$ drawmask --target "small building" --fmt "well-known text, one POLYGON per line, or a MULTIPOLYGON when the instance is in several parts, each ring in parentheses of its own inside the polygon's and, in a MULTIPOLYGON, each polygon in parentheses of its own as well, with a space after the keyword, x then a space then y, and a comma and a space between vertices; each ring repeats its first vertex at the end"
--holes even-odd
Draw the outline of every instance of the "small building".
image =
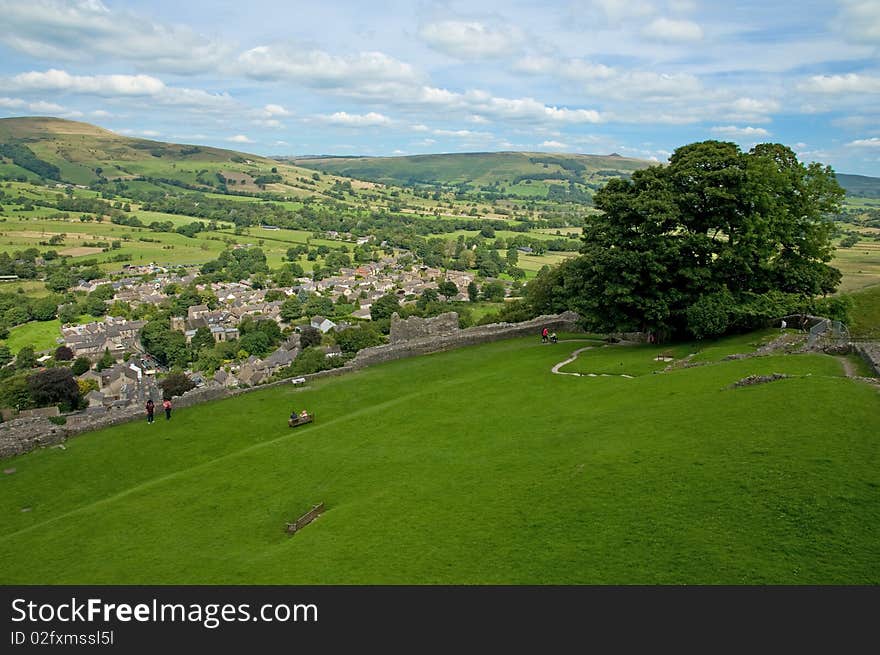
POLYGON ((325 333, 332 329, 336 328, 336 324, 326 318, 322 316, 315 316, 311 318, 310 325, 315 328, 319 330, 323 333, 325 333))

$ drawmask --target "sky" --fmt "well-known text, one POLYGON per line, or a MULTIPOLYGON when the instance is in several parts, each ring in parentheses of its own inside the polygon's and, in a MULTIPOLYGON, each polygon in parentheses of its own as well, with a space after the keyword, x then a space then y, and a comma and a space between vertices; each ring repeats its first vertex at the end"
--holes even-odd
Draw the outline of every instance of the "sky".
POLYGON ((840 172, 880 176, 880 0, 580 0, 435 2, 431 1, 246 1, 152 0, 0 0, 0 116, 50 115, 89 122, 125 135, 175 142, 212 145, 265 155, 384 155, 511 150, 622 155, 664 162, 679 145, 710 139, 732 141, 747 149, 760 142, 786 143, 806 162, 820 160, 840 172))

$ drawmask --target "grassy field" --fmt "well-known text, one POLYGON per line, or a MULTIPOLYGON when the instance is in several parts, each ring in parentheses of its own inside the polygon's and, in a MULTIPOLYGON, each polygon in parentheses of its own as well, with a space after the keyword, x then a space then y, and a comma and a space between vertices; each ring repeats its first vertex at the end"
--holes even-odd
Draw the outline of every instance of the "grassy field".
MULTIPOLYGON (((33 321, 13 327, 9 331, 9 337, 5 340, 0 340, 0 344, 8 346, 13 354, 17 353, 22 347, 30 345, 38 352, 45 350, 53 350, 58 346, 57 339, 61 337, 61 325, 58 319, 46 321, 33 321)), ((98 320, 90 315, 82 315, 77 322, 81 324, 98 320)))
MULTIPOLYGON (((722 362, 634 379, 553 375, 549 369, 587 342, 544 345, 530 337, 400 361, 295 388, 273 388, 176 412, 170 422, 126 424, 75 438, 66 447, 41 450, 3 462, 16 473, 0 477, 0 583, 223 584, 463 583, 732 584, 880 584, 880 398, 875 387, 842 377, 840 361, 825 355, 779 356, 722 362), (293 538, 284 533, 284 525, 323 500, 327 512, 293 538), (728 386, 746 375, 787 372, 793 378, 736 390, 728 386), (305 407, 317 414, 316 423, 293 430, 285 426, 289 412, 305 407)), ((620 355, 642 361, 646 352, 618 347, 620 355)))
POLYGON ((880 242, 874 241, 863 241, 850 248, 837 248, 834 259, 830 263, 841 270, 843 277, 839 292, 850 292, 880 283, 880 242))

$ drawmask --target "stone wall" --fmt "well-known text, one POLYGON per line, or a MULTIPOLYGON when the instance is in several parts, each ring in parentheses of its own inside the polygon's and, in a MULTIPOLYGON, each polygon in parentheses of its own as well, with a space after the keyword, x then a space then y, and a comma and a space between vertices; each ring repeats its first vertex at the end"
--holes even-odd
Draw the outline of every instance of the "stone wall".
MULTIPOLYGON (((342 367, 303 376, 307 381, 341 375, 373 364, 476 344, 523 336, 539 337, 541 329, 545 326, 552 331, 579 331, 576 323, 579 317, 573 312, 539 317, 524 323, 500 323, 459 329, 457 313, 451 312, 440 316, 442 320, 431 322, 419 319, 422 323, 409 323, 414 319, 407 319, 398 334, 428 334, 429 336, 361 350, 355 358, 342 367)), ((56 425, 44 417, 17 418, 0 424, 0 459, 28 452, 38 447, 58 444, 73 436, 90 431, 136 420, 145 420, 145 412, 141 405, 118 408, 90 408, 82 412, 66 415, 65 425, 56 425)), ((271 387, 292 384, 291 378, 275 382, 241 389, 229 389, 215 383, 191 390, 173 400, 174 407, 180 409, 271 387)), ((162 416, 161 404, 157 404, 157 415, 162 416)))
POLYGON ((349 362, 348 368, 360 368, 374 364, 477 344, 523 336, 533 336, 538 338, 544 325, 551 331, 578 331, 577 323, 578 315, 572 311, 557 315, 546 315, 521 323, 498 323, 459 329, 457 313, 449 312, 455 319, 455 330, 446 330, 450 319, 439 325, 444 325, 444 332, 438 335, 409 341, 389 344, 361 350, 354 359, 349 362))
POLYGON ((880 343, 874 342, 860 343, 852 344, 854 351, 860 355, 868 364, 871 368, 875 376, 880 377, 880 343))
POLYGON ((27 417, 16 419, 0 424, 0 458, 8 457, 30 451, 38 447, 49 446, 63 442, 66 438, 64 426, 55 425, 44 417, 27 417))
POLYGON ((457 312, 447 312, 431 318, 411 317, 407 319, 400 319, 397 313, 392 314, 390 325, 390 343, 393 344, 429 338, 439 338, 453 335, 460 331, 457 312))
POLYGON ((32 417, 42 417, 59 416, 60 412, 57 406, 52 406, 50 407, 46 407, 33 409, 21 410, 17 416, 21 418, 32 417))

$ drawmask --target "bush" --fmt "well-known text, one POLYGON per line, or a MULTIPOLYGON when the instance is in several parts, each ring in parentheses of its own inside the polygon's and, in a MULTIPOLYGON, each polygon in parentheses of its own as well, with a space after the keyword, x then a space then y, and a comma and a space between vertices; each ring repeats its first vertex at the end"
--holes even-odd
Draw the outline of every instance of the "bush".
POLYGON ((734 299, 726 289, 722 292, 705 295, 687 309, 687 328, 695 338, 700 339, 719 336, 725 333, 730 325, 730 315, 734 308, 734 299))
POLYGON ((77 409, 79 402, 79 387, 74 379, 72 371, 65 367, 58 367, 44 370, 27 377, 29 392, 34 403, 39 406, 59 405, 62 410, 67 411, 77 409))
POLYGON ((91 369, 91 362, 88 357, 80 356, 74 362, 71 368, 72 373, 77 376, 81 375, 91 369))
POLYGON ((163 391, 163 399, 170 399, 176 396, 182 395, 196 386, 194 382, 183 373, 170 373, 159 385, 163 391))
POLYGON ((318 329, 311 326, 303 326, 300 332, 301 338, 301 348, 306 349, 312 346, 320 345, 322 341, 322 333, 318 329))
POLYGON ((54 358, 57 361, 69 361, 73 360, 74 354, 72 350, 68 346, 62 345, 55 349, 54 358))

